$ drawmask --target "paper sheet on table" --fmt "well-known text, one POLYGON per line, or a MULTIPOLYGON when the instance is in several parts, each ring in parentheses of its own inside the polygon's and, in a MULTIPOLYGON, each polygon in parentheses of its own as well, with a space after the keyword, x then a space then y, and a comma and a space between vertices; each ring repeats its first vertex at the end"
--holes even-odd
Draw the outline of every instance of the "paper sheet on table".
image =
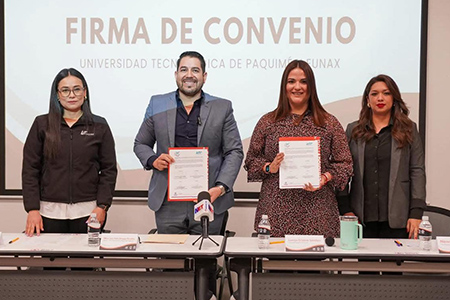
POLYGON ((280 166, 279 175, 279 189, 286 189, 303 188, 306 184, 311 183, 313 187, 319 187, 320 183, 321 166, 320 155, 320 137, 283 137, 279 139, 279 151, 284 153, 284 159, 280 166))
POLYGON ((176 244, 184 244, 187 239, 189 235, 187 234, 152 234, 143 239, 141 239, 141 243, 157 243, 176 244))
POLYGON ((28 249, 41 250, 48 250, 57 249, 62 246, 69 243, 69 241, 77 234, 42 234, 39 236, 35 236, 29 237, 24 235, 19 237, 21 238, 14 244, 28 249))

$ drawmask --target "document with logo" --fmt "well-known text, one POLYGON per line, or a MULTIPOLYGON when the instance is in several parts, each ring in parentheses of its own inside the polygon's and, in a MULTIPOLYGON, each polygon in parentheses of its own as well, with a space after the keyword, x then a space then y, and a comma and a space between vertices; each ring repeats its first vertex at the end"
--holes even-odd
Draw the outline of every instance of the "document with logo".
POLYGON ((100 250, 136 250, 138 243, 139 239, 137 234, 102 234, 101 237, 100 250))
POLYGON ((169 177, 168 182, 168 201, 190 201, 197 200, 198 194, 202 191, 208 191, 208 147, 201 147, 183 148, 169 148, 169 154, 174 158, 175 162, 169 165, 168 173, 169 177))
POLYGON ((303 188, 306 184, 310 183, 315 187, 319 187, 320 183, 321 168, 320 157, 320 137, 283 137, 279 139, 279 151, 285 154, 284 159, 280 166, 279 173, 279 188, 284 189, 303 188))
POLYGON ((450 253, 450 237, 441 236, 437 236, 436 238, 438 250, 439 250, 439 253, 450 253))
POLYGON ((286 251, 297 251, 301 252, 305 251, 318 252, 324 252, 325 247, 324 236, 320 235, 285 235, 285 243, 286 251))

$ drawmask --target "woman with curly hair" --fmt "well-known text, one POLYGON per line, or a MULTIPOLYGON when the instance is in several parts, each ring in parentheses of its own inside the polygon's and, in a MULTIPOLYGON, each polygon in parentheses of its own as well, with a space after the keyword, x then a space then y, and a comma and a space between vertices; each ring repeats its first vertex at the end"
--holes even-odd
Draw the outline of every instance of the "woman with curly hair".
POLYGON ((425 198, 425 169, 423 145, 415 123, 408 117, 409 111, 401 96, 398 86, 391 77, 382 74, 372 78, 368 83, 364 91, 359 119, 348 125, 346 132, 354 164, 354 174, 345 191, 338 196, 340 209, 340 213, 346 215, 356 215, 364 226, 364 237, 371 238, 417 238, 422 215, 426 205, 425 198))

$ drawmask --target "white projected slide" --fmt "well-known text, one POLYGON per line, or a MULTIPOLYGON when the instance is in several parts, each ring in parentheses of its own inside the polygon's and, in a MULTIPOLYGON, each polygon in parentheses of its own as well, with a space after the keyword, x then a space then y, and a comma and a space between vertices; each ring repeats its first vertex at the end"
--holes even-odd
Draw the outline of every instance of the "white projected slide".
MULTIPOLYGON (((305 1, 299 0, 271 1, 267 0, 249 1, 181 1, 177 0, 157 1, 80 0, 75 2, 52 0, 5 0, 5 14, 6 158, 6 189, 20 189, 22 147, 35 116, 48 112, 51 82, 62 68, 75 67, 85 76, 89 86, 93 113, 106 117, 114 134, 119 168, 117 190, 146 190, 151 172, 144 172, 133 152, 133 142, 151 95, 166 93, 176 89, 174 74, 178 55, 187 50, 197 50, 206 58, 208 78, 203 91, 232 100, 242 139, 246 148, 255 125, 261 116, 277 106, 282 71, 290 60, 302 59, 310 63, 315 73, 320 100, 327 110, 338 117, 344 126, 358 117, 361 95, 368 80, 379 73, 388 74, 396 80, 406 101, 411 109, 413 121, 418 119, 421 18, 421 0, 380 0, 376 1, 342 0, 305 1)), ((246 184, 246 172, 242 170, 235 187, 235 191, 259 191, 258 184, 246 184)))

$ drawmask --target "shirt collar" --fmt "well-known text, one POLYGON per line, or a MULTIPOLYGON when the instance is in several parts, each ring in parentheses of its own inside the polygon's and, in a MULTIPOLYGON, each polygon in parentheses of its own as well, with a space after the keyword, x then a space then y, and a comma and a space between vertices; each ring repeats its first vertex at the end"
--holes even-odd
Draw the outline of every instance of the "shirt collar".
MULTIPOLYGON (((394 124, 394 119, 391 115, 391 117, 387 126, 386 127, 392 128, 394 124)), ((372 129, 370 128, 370 124, 366 124, 366 126, 365 126, 367 130, 368 130, 372 129)))
POLYGON ((395 124, 393 124, 394 122, 394 118, 392 115, 391 118, 390 118, 388 126, 391 127, 395 124))
MULTIPOLYGON (((204 101, 204 93, 202 89, 201 93, 200 98, 194 101, 194 105, 201 105, 204 101)), ((181 107, 179 106, 183 105, 179 95, 179 90, 177 89, 175 94, 177 103, 177 107, 181 107)))
MULTIPOLYGON (((77 124, 77 125, 81 124, 85 124, 86 123, 86 119, 84 114, 82 114, 78 120, 74 123, 74 125, 77 124)), ((66 124, 66 121, 65 121, 63 116, 61 116, 61 122, 62 124, 66 124)))

